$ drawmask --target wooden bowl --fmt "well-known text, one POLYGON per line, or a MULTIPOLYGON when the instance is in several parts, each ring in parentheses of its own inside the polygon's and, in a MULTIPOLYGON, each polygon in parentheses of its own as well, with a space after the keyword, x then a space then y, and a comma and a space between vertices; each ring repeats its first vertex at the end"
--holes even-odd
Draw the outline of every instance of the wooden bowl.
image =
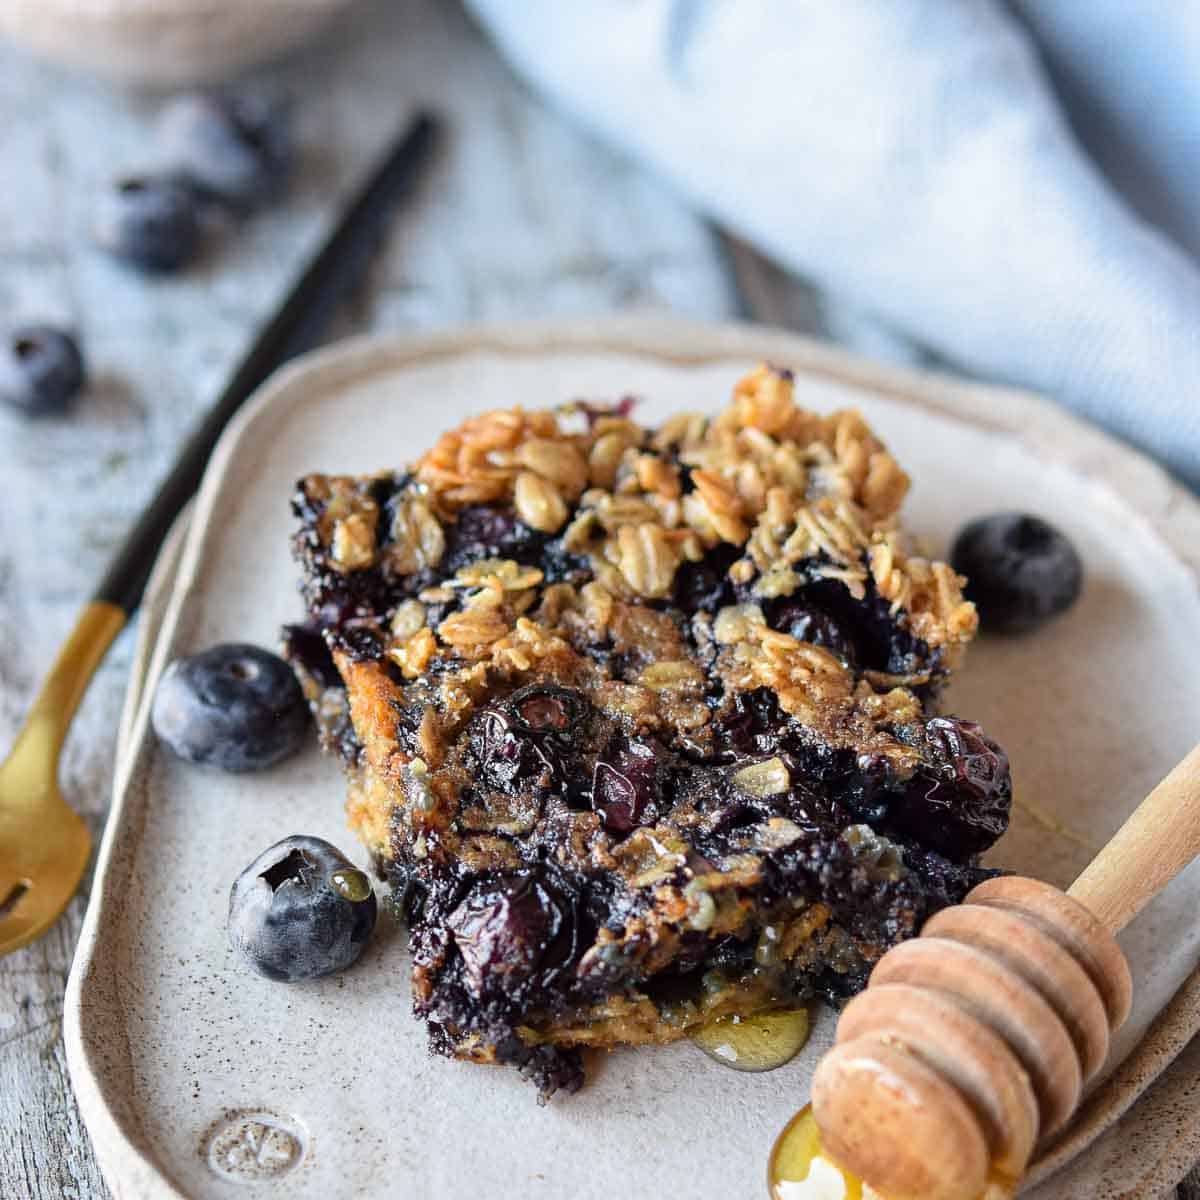
POLYGON ((48 59, 139 87, 169 87, 216 82, 264 59, 286 52, 304 41, 353 0, 5 0, 0 5, 0 34, 48 59))

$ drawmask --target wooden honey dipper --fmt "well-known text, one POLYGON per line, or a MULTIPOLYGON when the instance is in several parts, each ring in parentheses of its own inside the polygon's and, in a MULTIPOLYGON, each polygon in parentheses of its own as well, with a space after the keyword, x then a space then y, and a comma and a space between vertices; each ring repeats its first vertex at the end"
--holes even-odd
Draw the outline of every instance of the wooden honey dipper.
POLYGON ((1110 1038, 1131 1010, 1132 982, 1127 962, 1114 936, 1200 852, 1200 750, 1198 745, 1149 795, 1066 892, 1036 880, 1014 876, 993 878, 970 891, 962 905, 940 911, 926 923, 918 937, 895 946, 876 964, 866 990, 849 1003, 839 1019, 835 1045, 819 1063, 812 1085, 812 1104, 823 1147, 838 1166, 852 1172, 889 1200, 976 1200, 995 1179, 1016 1185, 1037 1146, 1063 1127, 1080 1102, 1083 1087, 1105 1062, 1110 1038))

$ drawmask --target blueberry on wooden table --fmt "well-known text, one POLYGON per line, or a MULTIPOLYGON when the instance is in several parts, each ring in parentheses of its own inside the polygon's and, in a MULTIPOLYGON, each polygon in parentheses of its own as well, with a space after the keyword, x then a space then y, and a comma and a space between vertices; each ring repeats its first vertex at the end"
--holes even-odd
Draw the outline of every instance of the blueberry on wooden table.
POLYGON ((188 93, 173 98, 163 109, 157 126, 160 149, 170 167, 205 195, 238 209, 248 209, 265 203, 283 191, 293 163, 290 112, 288 104, 256 92, 235 94, 188 93))
POLYGON ((965 595, 977 605, 981 626, 986 632, 1013 633, 1033 630, 1072 606, 1082 590, 1083 566, 1075 547, 1063 533, 1039 517, 1021 513, 1002 513, 971 521, 959 534, 950 553, 954 570, 967 577, 965 595))
POLYGON ((311 979, 346 969, 359 958, 372 933, 377 918, 377 902, 369 878, 330 843, 314 836, 291 835, 265 850, 240 875, 231 889, 227 933, 232 949, 257 973, 274 981, 289 982, 311 979))
POLYGON ((150 717, 156 734, 175 754, 186 760, 240 773, 265 768, 296 752, 310 729, 310 714, 299 684, 287 662, 267 651, 249 644, 223 644, 170 663, 157 686, 150 717))
POLYGON ((163 273, 176 271, 191 261, 199 250, 201 235, 200 205, 194 188, 167 176, 128 176, 119 180, 102 195, 96 214, 93 232, 97 243, 118 258, 145 271, 163 273))
POLYGON ((13 330, 4 337, 0 349, 0 401, 24 414, 36 416, 58 414, 66 410, 83 385, 85 377, 84 361, 78 344, 68 332, 46 325, 33 325, 13 330))

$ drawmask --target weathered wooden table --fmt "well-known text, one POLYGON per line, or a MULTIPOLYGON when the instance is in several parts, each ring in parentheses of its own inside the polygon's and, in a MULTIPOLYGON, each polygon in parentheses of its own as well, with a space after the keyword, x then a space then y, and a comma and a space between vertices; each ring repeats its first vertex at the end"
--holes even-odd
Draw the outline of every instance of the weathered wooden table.
MULTIPOLYGON (((206 404, 365 164, 417 102, 433 102, 453 119, 453 140, 419 210, 402 222, 337 332, 408 329, 490 318, 659 308, 712 319, 740 314, 729 253, 712 231, 662 186, 541 109, 515 82, 456 6, 440 0, 371 0, 318 47, 262 74, 262 81, 295 95, 303 165, 287 203, 218 238, 199 267, 175 279, 147 280, 116 266, 89 244, 88 227, 92 200, 112 176, 154 163, 149 131, 155 104, 56 71, 0 46, 0 160, 5 164, 0 213, 0 324, 29 319, 59 321, 80 330, 91 367, 91 385, 74 414, 36 423, 0 411, 0 747, 7 746, 32 692, 118 541, 206 404)), ((87 898, 85 888, 50 936, 0 962, 0 1197, 79 1200, 107 1195, 70 1090, 60 1031, 63 990, 87 898)), ((99 837, 107 807, 116 727, 133 640, 126 630, 84 700, 63 764, 63 789, 99 837)), ((758 302, 813 329, 821 326, 821 306, 806 292, 745 261, 758 302)), ((1200 1197, 1197 1177, 1179 1196, 1200 1197)))

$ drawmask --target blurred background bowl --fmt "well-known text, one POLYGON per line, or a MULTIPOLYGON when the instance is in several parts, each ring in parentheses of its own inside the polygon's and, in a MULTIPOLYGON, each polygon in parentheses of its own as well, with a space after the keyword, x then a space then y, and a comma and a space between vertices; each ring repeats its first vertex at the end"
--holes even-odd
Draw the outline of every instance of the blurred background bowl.
POLYGON ((139 87, 168 87, 216 82, 258 62, 290 50, 313 35, 335 14, 351 6, 354 0, 0 0, 0 34, 48 59, 139 87))

